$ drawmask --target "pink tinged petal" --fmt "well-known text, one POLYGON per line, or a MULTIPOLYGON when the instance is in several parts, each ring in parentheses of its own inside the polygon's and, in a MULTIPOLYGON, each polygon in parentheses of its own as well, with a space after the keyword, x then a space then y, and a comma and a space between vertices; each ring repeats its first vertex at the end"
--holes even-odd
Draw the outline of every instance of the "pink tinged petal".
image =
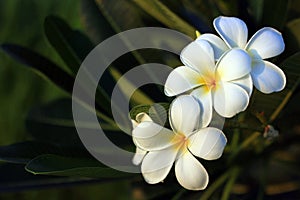
POLYGON ((284 51, 285 45, 283 39, 283 38, 280 32, 272 28, 267 27, 261 29, 254 34, 248 43, 246 49, 252 56, 256 58, 265 59, 273 57, 278 55, 284 51))
POLYGON ((141 170, 145 181, 151 184, 155 184, 160 182, 164 180, 168 174, 176 158, 177 152, 174 147, 172 147, 159 151, 149 152, 144 158, 141 166, 141 170))
POLYGON ((277 92, 283 90, 286 84, 286 78, 284 73, 280 68, 273 64, 267 61, 259 60, 257 60, 253 62, 253 68, 251 74, 254 86, 260 91, 267 94, 274 92, 277 92))
POLYGON ((243 50, 241 49, 234 49, 230 50, 222 56, 217 64, 217 72, 219 76, 222 81, 229 81, 241 78, 246 75, 250 73, 251 69, 251 60, 250 56, 243 50))
POLYGON ((195 130, 199 128, 200 124, 199 116, 200 114, 200 107, 197 101, 192 96, 188 95, 184 95, 177 97, 172 103, 170 107, 170 124, 174 132, 183 134, 187 136, 193 132, 195 130))
POLYGON ((198 160, 188 151, 187 151, 176 161, 175 166, 175 174, 178 181, 183 187, 189 190, 202 190, 206 188, 208 184, 209 180, 209 178, 208 174, 206 170, 198 160))
POLYGON ((246 109, 249 103, 249 98, 248 94, 244 89, 237 85, 233 83, 227 82, 223 82, 218 85, 218 87, 213 94, 213 97, 214 107, 217 113, 222 116, 225 117, 229 118, 246 109))
POLYGON ((214 160, 220 158, 226 145, 227 141, 226 137, 222 131, 216 128, 211 127, 207 127, 209 128, 202 129, 195 133, 191 136, 189 138, 190 142, 188 147, 189 149, 194 155, 207 160, 214 160))
POLYGON ((241 87, 248 93, 249 97, 251 96, 253 89, 253 84, 252 80, 251 75, 247 75, 242 78, 231 81, 229 82, 236 84, 241 87))
POLYGON ((207 127, 211 121, 212 117, 213 110, 212 105, 212 94, 210 90, 207 90, 206 86, 202 86, 194 90, 193 91, 191 94, 193 96, 198 100, 200 107, 201 111, 200 116, 200 127, 207 127))
POLYGON ((196 42, 200 40, 206 40, 212 47, 214 51, 214 55, 216 61, 217 60, 221 57, 223 53, 229 49, 229 48, 223 40, 217 36, 213 34, 211 34, 207 33, 209 34, 205 34, 199 35, 201 36, 196 39, 196 42))
POLYGON ((232 48, 237 47, 244 48, 246 44, 248 35, 248 30, 246 24, 241 20, 237 18, 233 17, 225 17, 221 16, 221 17, 216 18, 213 23, 216 30, 223 39, 227 44, 228 46, 232 48))
POLYGON ((210 44, 206 41, 205 40, 201 40, 196 42, 196 41, 192 42, 186 47, 181 51, 180 57, 181 61, 187 66, 199 72, 200 73, 209 73, 213 71, 214 71, 215 66, 214 57, 214 53, 213 49, 210 44))
POLYGON ((136 152, 132 160, 133 164, 135 165, 139 165, 142 161, 147 152, 148 151, 145 151, 137 147, 136 148, 136 152))
POLYGON ((182 67, 178 67, 171 72, 168 77, 165 84, 164 91, 167 96, 174 96, 185 92, 198 86, 202 84, 201 81, 201 77, 199 73, 192 69, 185 66, 180 66, 182 67))
POLYGON ((164 149, 174 144, 170 142, 172 141, 175 135, 172 131, 161 126, 153 122, 142 122, 133 130, 132 135, 134 139, 136 146, 144 150, 151 151, 164 149))

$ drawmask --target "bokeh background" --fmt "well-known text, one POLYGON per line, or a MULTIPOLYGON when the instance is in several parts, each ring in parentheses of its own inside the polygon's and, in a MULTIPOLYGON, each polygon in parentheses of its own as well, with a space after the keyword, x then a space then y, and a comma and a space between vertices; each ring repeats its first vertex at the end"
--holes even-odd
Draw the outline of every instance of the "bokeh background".
MULTIPOLYGON (((0 145, 7 145, 29 139, 30 137, 26 131, 24 122, 29 110, 32 106, 39 105, 49 102, 54 99, 67 96, 55 86, 25 68, 20 64, 1 52, 0 55, 0 80, 1 84, 0 88, 0 145)), ((66 20, 70 25, 76 29, 83 30, 82 20, 80 16, 80 0, 47 0, 43 1, 35 0, 0 0, 0 43, 16 43, 30 48, 38 52, 51 58, 54 62, 62 64, 63 62, 47 40, 43 30, 44 18, 49 15, 57 15, 66 20)), ((15 199, 26 200, 43 199, 47 200, 62 199, 131 199, 131 194, 125 181, 116 183, 96 183, 68 185, 57 185, 53 187, 47 187, 41 189, 37 187, 22 189, 22 187, 16 190, 0 191, 0 199, 6 200, 15 199)), ((9 179, 13 179, 24 166, 18 167, 9 166, 1 172, 0 181, 2 185, 10 185, 9 179)))
MULTIPOLYGON (((274 121, 274 125, 284 136, 274 148, 275 155, 270 156, 267 151, 265 158, 263 154, 250 166, 243 169, 239 176, 239 182, 233 187, 234 199, 300 199, 300 176, 299 172, 300 140, 299 106, 300 90, 296 86, 289 101, 274 121), (248 187, 244 187, 245 182, 254 188, 253 193, 248 187), (263 175, 267 170, 272 176, 267 178, 263 175), (267 169, 265 160, 271 161, 267 169), (269 187, 265 187, 268 181, 273 184, 269 187), (257 182, 263 185, 257 187, 257 182)), ((223 0, 198 1, 186 0, 177 1, 161 0, 171 10, 201 32, 213 31, 212 20, 219 15, 231 15, 240 17, 248 23, 251 36, 259 28, 265 26, 271 26, 282 31, 286 42, 286 52, 273 61, 280 63, 300 50, 300 2, 296 0, 281 0, 277 1, 263 0, 231 0, 227 1, 223 0)), ((82 10, 82 3, 86 0, 25 0, 0 0, 0 43, 13 43, 27 47, 49 58, 58 65, 66 66, 63 60, 50 44, 44 32, 44 21, 47 16, 52 15, 58 16, 66 21, 72 29, 77 29, 90 36, 94 43, 111 35, 108 30, 101 35, 97 35, 97 31, 94 32, 87 20, 86 10, 82 10)), ((67 178, 51 179, 46 176, 32 175, 25 171, 23 165, 13 164, 8 164, 0 162, 0 199, 27 199, 92 199, 145 199, 145 193, 133 185, 138 184, 142 187, 148 187, 148 194, 154 194, 153 199, 159 199, 159 192, 165 189, 160 185, 156 187, 145 184, 141 177, 129 182, 125 179, 115 180, 87 180, 67 178)), ((53 84, 34 73, 1 51, 0 56, 0 147, 32 139, 25 125, 25 120, 31 108, 49 103, 56 99, 68 96, 53 84)), ((115 14, 120 31, 136 27, 149 26, 173 27, 163 18, 156 20, 147 13, 136 6, 127 10, 123 1, 119 0, 102 7, 102 11, 108 8, 106 15, 115 14), (142 16, 144 20, 140 20, 135 16, 142 16)), ((176 199, 182 198, 188 193, 190 199, 201 198, 197 193, 189 193, 174 187, 180 192, 164 197, 176 199)), ((300 68, 299 55, 293 65, 300 68)), ((295 82, 299 76, 299 70, 294 70, 295 82)), ((178 65, 178 57, 176 61, 168 63, 174 66, 178 65)), ((263 143, 259 139, 253 146, 258 146, 263 143)), ((270 102, 262 102, 266 104, 259 104, 261 108, 270 102)), ((158 13, 164 14, 165 10, 158 10, 158 13)), ((250 148, 250 151, 260 151, 259 147, 254 150, 250 148)), ((99 4, 106 1, 97 0, 99 4)), ((220 189, 214 192, 222 193, 220 189)), ((263 99, 272 97, 263 96, 263 99)), ((186 28, 186 34, 190 32, 186 28)), ((281 95, 286 96, 288 92, 281 95)))

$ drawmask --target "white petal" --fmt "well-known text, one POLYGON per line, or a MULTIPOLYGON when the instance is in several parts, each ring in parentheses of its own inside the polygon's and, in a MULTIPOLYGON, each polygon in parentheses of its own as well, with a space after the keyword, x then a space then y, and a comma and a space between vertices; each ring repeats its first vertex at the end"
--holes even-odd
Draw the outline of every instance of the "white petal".
POLYGON ((198 40, 200 41, 195 41, 190 43, 188 46, 183 49, 180 55, 180 58, 183 63, 187 66, 196 70, 201 73, 209 73, 214 70, 215 66, 214 57, 214 53, 213 49, 209 43, 207 41, 203 40, 198 40))
POLYGON ((189 137, 189 149, 194 155, 207 160, 214 160, 220 158, 226 145, 227 141, 226 137, 221 130, 212 127, 208 127, 200 130, 189 137))
POLYGON ((286 78, 284 73, 280 68, 273 64, 267 61, 259 60, 257 60, 253 62, 253 68, 251 74, 254 86, 260 91, 267 94, 269 93, 281 91, 285 87, 286 83, 286 78))
POLYGON ((208 32, 208 34, 204 34, 200 35, 201 36, 196 39, 196 42, 200 40, 205 40, 209 42, 209 43, 212 47, 214 51, 214 56, 217 61, 220 57, 221 57, 223 53, 229 49, 229 48, 223 40, 217 36, 213 34, 209 34, 208 32))
POLYGON ((201 81, 201 76, 199 73, 192 69, 185 66, 181 66, 174 69, 169 75, 167 79, 165 84, 164 91, 167 96, 174 96, 185 92, 198 86, 202 84, 201 81))
POLYGON ((152 121, 152 120, 148 114, 143 112, 142 112, 136 115, 136 121, 139 123, 146 121, 152 121))
POLYGON ((213 94, 213 99, 214 107, 217 113, 222 116, 228 118, 232 117, 236 114, 246 109, 249 103, 249 97, 247 93, 244 89, 237 85, 229 82, 223 82, 218 85, 218 87, 213 94))
POLYGON ((222 81, 229 81, 241 78, 246 75, 250 73, 251 69, 251 59, 250 57, 244 50, 240 49, 233 49, 228 51, 222 56, 217 64, 217 72, 219 76, 222 81))
POLYGON ((142 161, 147 152, 148 151, 145 151, 137 147, 136 148, 136 152, 132 160, 133 164, 135 165, 139 165, 142 161))
POLYGON ((250 74, 243 77, 243 78, 231 81, 229 82, 236 84, 241 87, 248 93, 249 97, 251 96, 253 88, 253 84, 252 79, 250 74))
POLYGON ((136 145, 140 148, 147 151, 160 150, 168 147, 172 145, 173 145, 172 141, 175 135, 172 131, 161 126, 153 122, 142 122, 133 130, 132 135, 134 139, 136 145))
POLYGON ((137 127, 138 123, 134 120, 131 120, 133 129, 137 127))
POLYGON ((202 190, 206 188, 208 184, 209 180, 208 174, 207 172, 200 162, 188 151, 187 151, 176 161, 175 166, 175 174, 178 181, 183 187, 189 190, 202 190))
POLYGON ((200 122, 199 118, 200 116, 200 107, 197 101, 192 96, 188 95, 184 95, 177 97, 172 103, 170 107, 170 124, 174 132, 183 134, 187 136, 193 132, 195 130, 199 128, 200 122))
POLYGON ((209 91, 205 85, 194 90, 193 91, 191 94, 193 96, 197 99, 200 105, 201 112, 200 117, 200 127, 204 127, 208 126, 211 121, 212 117, 213 108, 212 107, 212 95, 210 89, 209 91))
POLYGON ((177 152, 174 147, 171 147, 164 150, 160 151, 149 152, 144 158, 141 166, 141 170, 144 178, 147 182, 151 184, 155 184, 160 182, 164 180, 169 172, 176 158, 177 152))
POLYGON ((244 48, 246 44, 248 35, 248 30, 246 24, 241 20, 237 18, 233 17, 225 17, 221 16, 221 17, 216 18, 213 23, 216 30, 219 34, 224 40, 227 44, 229 46, 232 48, 237 47, 244 48))
POLYGON ((283 39, 283 38, 280 32, 272 28, 267 27, 261 29, 254 34, 248 43, 246 49, 251 55, 257 58, 264 59, 270 58, 278 55, 284 51, 285 45, 283 39))

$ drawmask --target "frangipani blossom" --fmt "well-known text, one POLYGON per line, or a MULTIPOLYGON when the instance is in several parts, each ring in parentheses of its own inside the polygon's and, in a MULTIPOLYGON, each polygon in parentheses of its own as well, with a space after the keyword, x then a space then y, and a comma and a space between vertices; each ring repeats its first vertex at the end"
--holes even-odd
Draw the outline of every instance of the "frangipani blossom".
POLYGON ((249 74, 251 70, 251 59, 247 53, 241 49, 233 49, 225 53, 215 65, 214 52, 212 47, 207 41, 199 40, 191 43, 181 51, 181 61, 186 65, 175 68, 169 75, 166 81, 164 91, 167 96, 176 96, 188 92, 195 97, 196 97, 200 104, 202 109, 201 121, 203 127, 207 126, 210 122, 212 118, 213 108, 220 115, 224 117, 231 117, 240 112, 245 110, 249 102, 249 97, 252 91, 252 82, 249 74))
POLYGON ((233 17, 224 17, 222 16, 215 19, 213 23, 216 30, 221 37, 221 38, 213 34, 204 34, 197 38, 197 41, 204 40, 208 41, 213 47, 215 54, 215 58, 217 61, 226 50, 233 48, 241 48, 248 52, 252 59, 252 68, 251 75, 254 86, 260 91, 264 93, 270 93, 280 91, 285 87, 286 81, 286 77, 281 69, 272 63, 264 60, 278 55, 284 51, 285 45, 281 33, 274 29, 269 27, 263 28, 256 32, 247 43, 248 35, 248 30, 246 24, 240 19, 233 17))
POLYGON ((182 95, 174 100, 170 107, 169 119, 172 130, 170 130, 150 121, 146 121, 139 123, 133 131, 132 137, 134 137, 135 143, 139 148, 148 152, 142 161, 141 169, 144 179, 151 184, 155 184, 163 181, 166 177, 171 169, 174 162, 175 162, 175 174, 178 181, 184 188, 191 190, 198 190, 205 189, 208 183, 209 179, 207 172, 198 160, 194 156, 199 157, 203 159, 210 160, 218 159, 222 154, 227 141, 226 137, 221 130, 211 127, 199 129, 199 116, 201 109, 197 101, 191 95, 182 95))
MULTIPOLYGON (((138 125, 140 123, 146 121, 152 122, 152 120, 149 115, 143 112, 136 115, 136 119, 135 120, 131 120, 132 122, 133 129, 135 129, 138 125)), ((137 146, 136 147, 136 152, 132 160, 133 164, 138 165, 142 162, 143 159, 147 152, 148 151, 146 151, 142 149, 137 146)), ((136 144, 134 137, 133 138, 133 142, 136 144)))

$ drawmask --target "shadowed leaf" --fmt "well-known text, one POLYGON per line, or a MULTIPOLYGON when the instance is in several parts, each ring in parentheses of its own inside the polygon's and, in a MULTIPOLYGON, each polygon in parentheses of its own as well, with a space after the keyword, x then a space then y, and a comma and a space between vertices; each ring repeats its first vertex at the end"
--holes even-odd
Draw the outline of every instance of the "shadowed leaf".
POLYGON ((44 23, 44 27, 45 33, 49 41, 54 48, 67 65, 73 74, 76 75, 77 71, 80 67, 81 63, 88 53, 93 49, 93 45, 90 41, 85 35, 78 31, 72 30, 67 23, 60 18, 55 16, 47 16, 44 23))
POLYGON ((55 64, 54 63, 43 56, 27 48, 18 45, 12 44, 5 44, 1 45, 1 47, 6 53, 19 62, 30 67, 34 70, 34 72, 46 79, 51 81, 64 90, 69 93, 72 93, 74 78, 67 73, 60 67, 55 64))
POLYGON ((103 165, 97 160, 89 159, 71 158, 53 155, 47 154, 49 155, 42 155, 35 158, 28 163, 25 168, 28 171, 34 174, 52 175, 63 176, 83 177, 96 178, 114 178, 132 176, 132 174, 117 171, 113 169, 107 167, 103 165))

